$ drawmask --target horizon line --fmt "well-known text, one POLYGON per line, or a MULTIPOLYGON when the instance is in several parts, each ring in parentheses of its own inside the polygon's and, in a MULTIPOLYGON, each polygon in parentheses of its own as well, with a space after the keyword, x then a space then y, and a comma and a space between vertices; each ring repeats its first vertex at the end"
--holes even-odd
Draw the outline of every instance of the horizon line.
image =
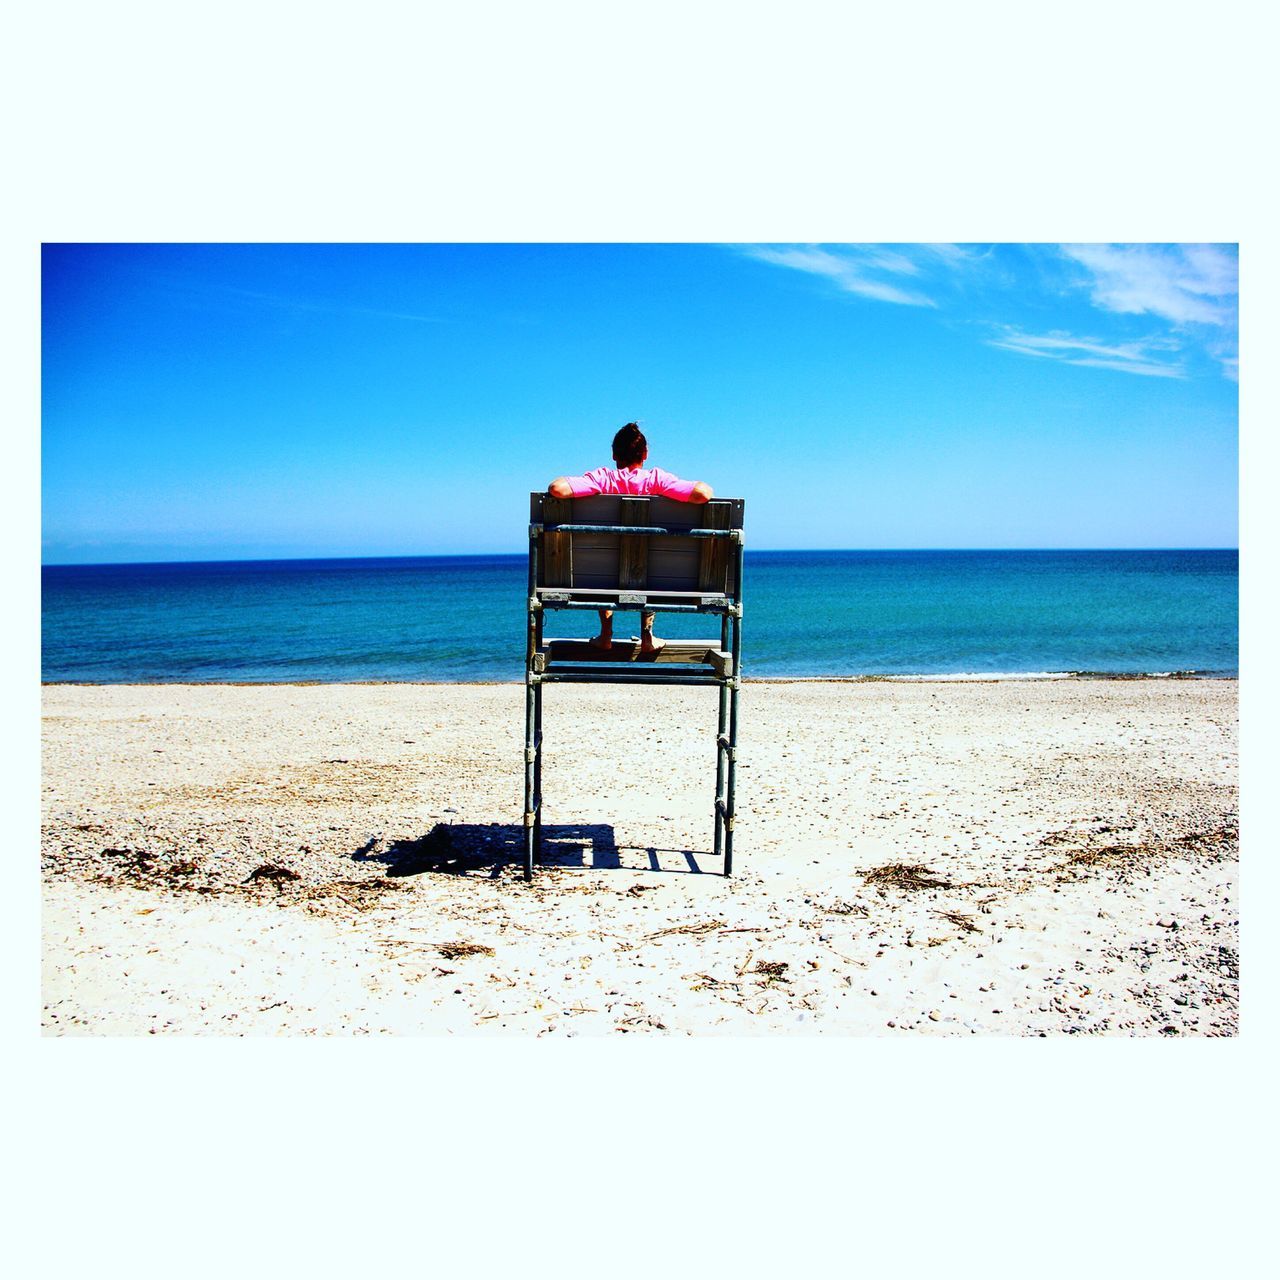
MULTIPOLYGON (((226 558, 56 562, 41 561, 40 568, 153 567, 163 565, 202 565, 304 563, 342 561, 397 560, 525 558, 524 551, 492 552, 410 553, 348 555, 259 556, 226 558)), ((745 548, 746 553, 783 554, 882 553, 900 554, 938 552, 980 553, 991 552, 1103 552, 1126 551, 1144 552, 1167 551, 1233 551, 1239 554, 1239 546, 1205 545, 1147 545, 1143 546, 1038 546, 890 547, 745 548)))

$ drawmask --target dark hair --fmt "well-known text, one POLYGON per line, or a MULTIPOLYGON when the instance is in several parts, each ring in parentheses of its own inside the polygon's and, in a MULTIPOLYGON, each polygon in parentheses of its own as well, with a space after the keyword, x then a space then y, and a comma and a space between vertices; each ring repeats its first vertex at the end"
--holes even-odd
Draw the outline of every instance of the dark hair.
POLYGON ((625 467, 640 464, 647 456, 647 440, 635 422, 630 422, 621 428, 615 435, 612 445, 612 454, 616 464, 620 467, 625 467))

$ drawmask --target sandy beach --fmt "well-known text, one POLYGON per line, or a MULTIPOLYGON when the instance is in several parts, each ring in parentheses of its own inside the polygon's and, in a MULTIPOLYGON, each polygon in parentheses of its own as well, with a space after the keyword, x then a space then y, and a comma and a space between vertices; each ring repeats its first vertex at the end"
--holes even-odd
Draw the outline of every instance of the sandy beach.
POLYGON ((46 1034, 479 1034, 1234 1035, 1237 1028, 1237 682, 1230 680, 1068 680, 1055 681, 750 683, 744 688, 735 876, 725 879, 711 853, 714 693, 566 685, 546 695, 546 864, 529 885, 519 875, 523 687, 517 685, 47 686, 43 691, 43 1027, 46 1034))

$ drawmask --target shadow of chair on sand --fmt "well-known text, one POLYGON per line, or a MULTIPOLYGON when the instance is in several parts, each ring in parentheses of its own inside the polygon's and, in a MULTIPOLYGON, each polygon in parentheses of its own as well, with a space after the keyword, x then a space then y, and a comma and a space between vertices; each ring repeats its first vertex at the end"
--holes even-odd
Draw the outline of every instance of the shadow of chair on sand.
MULTIPOLYGON (((522 867, 524 852, 524 828, 516 824, 484 824, 438 823, 422 837, 394 841, 386 845, 374 839, 351 854, 353 861, 385 863, 387 877, 404 877, 427 874, 484 875, 497 879, 509 868, 522 867)), ((587 868, 597 870, 619 870, 623 864, 612 826, 604 824, 565 824, 543 826, 541 866, 556 869, 587 868)), ((638 850, 647 856, 648 868, 636 866, 632 869, 702 874, 697 858, 709 855, 649 847, 638 850), (687 865, 678 868, 664 867, 659 854, 673 854, 687 865)))

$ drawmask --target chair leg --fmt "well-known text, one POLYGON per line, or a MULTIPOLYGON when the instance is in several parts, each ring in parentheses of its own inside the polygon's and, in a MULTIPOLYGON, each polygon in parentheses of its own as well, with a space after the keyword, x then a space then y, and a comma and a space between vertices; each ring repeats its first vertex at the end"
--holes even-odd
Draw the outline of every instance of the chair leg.
POLYGON ((542 798, 543 726, 543 686, 539 682, 535 687, 535 696, 534 719, 535 734, 534 801, 534 852, 538 864, 542 862, 542 798))
POLYGON ((523 817, 524 845, 524 876, 527 881, 532 880, 535 836, 534 824, 535 814, 534 798, 535 784, 535 685, 527 679, 526 688, 525 782, 525 792, 523 817))
POLYGON ((732 873, 732 863, 736 800, 735 796, 737 741, 739 714, 739 680, 735 671, 730 697, 729 732, 728 736, 729 746, 727 751, 724 826, 724 874, 727 878, 732 873))
POLYGON ((725 800, 725 773, 726 751, 721 740, 727 733, 728 723, 729 689, 724 683, 719 686, 719 702, 716 741, 716 778, 713 809, 714 817, 714 854, 718 859, 723 851, 724 826, 721 805, 725 800))

